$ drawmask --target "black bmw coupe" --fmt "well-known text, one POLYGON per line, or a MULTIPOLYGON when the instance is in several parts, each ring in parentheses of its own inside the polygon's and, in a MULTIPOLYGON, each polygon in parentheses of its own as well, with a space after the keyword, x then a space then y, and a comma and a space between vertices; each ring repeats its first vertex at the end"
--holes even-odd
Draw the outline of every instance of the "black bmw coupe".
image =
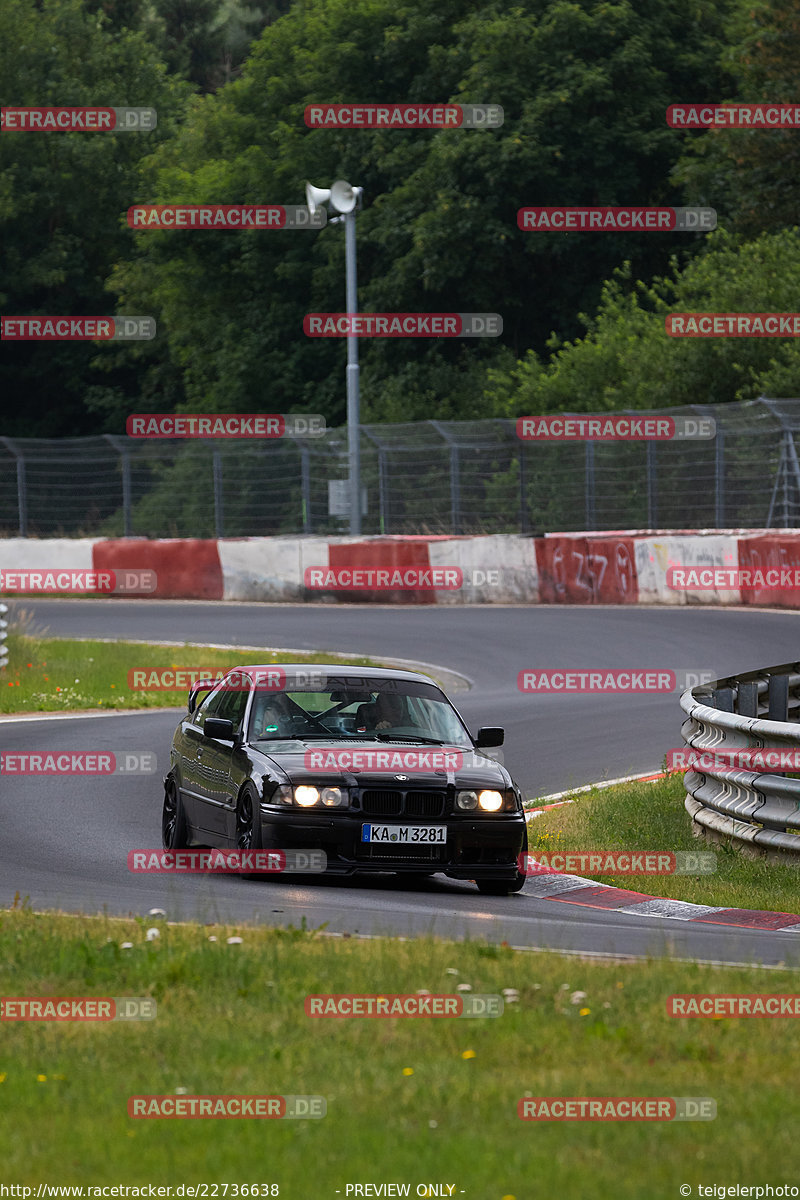
POLYGON ((173 738, 163 806, 162 839, 165 850, 179 850, 199 846, 249 850, 323 851, 328 873, 391 872, 474 880, 481 892, 498 896, 521 890, 525 880, 520 856, 528 850, 521 792, 503 766, 480 750, 502 745, 503 729, 482 727, 474 737, 443 691, 426 676, 401 670, 285 664, 238 667, 217 681, 199 680, 189 693, 188 709, 173 738))

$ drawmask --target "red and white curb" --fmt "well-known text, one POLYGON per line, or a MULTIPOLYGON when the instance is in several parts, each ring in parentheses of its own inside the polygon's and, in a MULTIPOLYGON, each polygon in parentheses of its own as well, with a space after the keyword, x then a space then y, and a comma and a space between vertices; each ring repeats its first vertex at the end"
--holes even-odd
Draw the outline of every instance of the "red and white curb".
MULTIPOLYGON (((658 917, 676 920, 779 932, 800 933, 800 914, 712 906, 658 897, 593 881, 582 877, 553 871, 543 866, 540 873, 529 876, 524 893, 537 899, 570 904, 640 917, 658 917)), ((660 774, 606 781, 577 789, 572 793, 557 793, 541 799, 554 802, 527 811, 528 818, 537 816, 547 810, 574 801, 555 798, 624 782, 654 780, 664 776, 660 774)), ((535 853, 529 856, 535 860, 535 853)))

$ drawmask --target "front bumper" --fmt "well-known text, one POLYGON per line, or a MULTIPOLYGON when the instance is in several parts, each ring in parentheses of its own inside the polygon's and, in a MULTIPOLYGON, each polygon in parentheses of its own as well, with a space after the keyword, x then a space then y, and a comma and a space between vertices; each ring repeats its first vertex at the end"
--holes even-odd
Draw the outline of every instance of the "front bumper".
POLYGON ((349 875, 359 872, 389 871, 395 873, 428 871, 442 873, 454 879, 515 879, 518 871, 518 859, 525 846, 526 822, 522 813, 498 814, 479 819, 469 816, 432 821, 401 817, 369 817, 360 812, 328 813, 269 810, 261 809, 262 846, 267 849, 323 850, 326 855, 328 873, 349 875), (447 841, 443 844, 410 843, 401 845, 361 842, 363 824, 381 824, 415 826, 447 826, 447 841))

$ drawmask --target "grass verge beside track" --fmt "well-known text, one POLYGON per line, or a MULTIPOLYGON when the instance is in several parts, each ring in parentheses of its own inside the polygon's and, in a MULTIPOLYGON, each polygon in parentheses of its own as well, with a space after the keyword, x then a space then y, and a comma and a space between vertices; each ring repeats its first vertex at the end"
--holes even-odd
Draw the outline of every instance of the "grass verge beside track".
POLYGON ((373 659, 323 653, 299 654, 285 651, 217 650, 195 645, 150 645, 140 643, 72 640, 27 636, 13 633, 8 636, 9 667, 0 672, 0 713, 95 709, 141 709, 185 706, 188 690, 156 691, 130 690, 127 673, 132 669, 159 671, 174 669, 208 668, 216 671, 257 661, 262 663, 299 662, 314 664, 352 662, 359 665, 377 666, 373 659))
POLYGON ((484 1200, 523 1200, 549 1194, 637 1200, 644 1196, 674 1196, 681 1184, 764 1180, 794 1161, 796 1134, 786 1115, 786 1087, 800 1069, 800 1046, 788 1019, 674 1019, 665 1014, 669 994, 690 992, 786 993, 800 991, 800 972, 699 966, 662 960, 613 964, 475 943, 336 939, 301 930, 174 925, 153 918, 122 920, 34 913, 18 906, 0 913, 0 995, 5 996, 152 996, 159 1007, 156 1021, 100 1024, 3 1022, 0 1044, 0 1149, 5 1180, 29 1184, 278 1183, 283 1200, 332 1199, 350 1183, 407 1183, 414 1197, 418 1183, 455 1184, 453 1194, 484 1200), (461 983, 482 994, 515 988, 519 998, 498 1019, 312 1019, 303 1012, 307 993, 453 993, 461 983), (536 1096, 705 1096, 717 1099, 718 1118, 710 1123, 521 1122, 516 1103, 525 1093, 536 1096), (327 1116, 321 1120, 133 1120, 127 1116, 127 1098, 136 1094, 176 1094, 312 1094, 327 1097, 327 1116), (149 925, 161 936, 146 940, 149 925))
POLYGON ((717 906, 800 913, 800 853, 797 866, 745 858, 738 849, 693 838, 690 818, 684 806, 685 791, 681 773, 655 781, 626 783, 581 794, 574 803, 548 811, 528 822, 529 848, 535 856, 536 849, 562 853, 596 850, 661 851, 678 850, 716 853, 717 872, 707 875, 635 875, 598 876, 582 871, 571 872, 605 883, 652 895, 717 906))

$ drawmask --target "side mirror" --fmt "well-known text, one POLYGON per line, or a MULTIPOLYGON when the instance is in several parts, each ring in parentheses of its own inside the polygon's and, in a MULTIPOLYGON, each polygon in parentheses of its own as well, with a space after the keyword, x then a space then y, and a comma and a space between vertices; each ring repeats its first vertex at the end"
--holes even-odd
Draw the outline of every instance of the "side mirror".
POLYGON ((233 722, 229 720, 222 719, 208 716, 203 724, 203 732, 204 736, 212 739, 234 741, 236 740, 233 722))
POLYGON ((504 741, 504 729, 501 727, 483 727, 478 732, 474 740, 477 748, 485 748, 501 746, 504 741))

